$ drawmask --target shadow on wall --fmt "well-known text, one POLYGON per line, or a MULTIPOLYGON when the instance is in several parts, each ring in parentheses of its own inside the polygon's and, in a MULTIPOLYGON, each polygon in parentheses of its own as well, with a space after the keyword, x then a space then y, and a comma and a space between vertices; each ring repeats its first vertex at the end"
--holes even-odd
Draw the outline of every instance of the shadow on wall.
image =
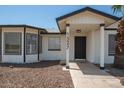
POLYGON ((41 68, 48 67, 52 66, 59 65, 60 61, 56 61, 58 60, 54 61, 43 61, 35 63, 27 63, 23 64, 9 63, 0 63, 0 67, 7 67, 14 68, 12 67, 25 68, 41 68))

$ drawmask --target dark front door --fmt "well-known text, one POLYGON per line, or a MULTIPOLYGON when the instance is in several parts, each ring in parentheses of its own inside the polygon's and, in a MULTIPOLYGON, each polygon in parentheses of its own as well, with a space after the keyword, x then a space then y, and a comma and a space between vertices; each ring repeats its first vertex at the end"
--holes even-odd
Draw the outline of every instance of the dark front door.
POLYGON ((75 37, 75 59, 86 59, 86 37, 75 37))
POLYGON ((0 28, 0 61, 1 63, 2 55, 2 33, 0 28))

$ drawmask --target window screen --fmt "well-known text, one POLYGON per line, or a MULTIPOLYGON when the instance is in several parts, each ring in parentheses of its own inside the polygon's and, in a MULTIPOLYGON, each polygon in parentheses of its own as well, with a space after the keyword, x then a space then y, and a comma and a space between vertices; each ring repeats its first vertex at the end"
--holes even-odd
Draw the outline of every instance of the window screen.
POLYGON ((55 51, 53 50, 57 51, 61 49, 60 46, 61 48, 60 44, 61 46, 60 42, 60 38, 58 37, 50 37, 48 40, 48 50, 52 50, 55 51))
POLYGON ((37 34, 26 33, 26 54, 37 54, 38 48, 38 38, 37 34))
POLYGON ((108 54, 110 55, 114 55, 115 53, 115 35, 109 35, 109 40, 108 44, 109 42, 108 46, 109 44, 108 49, 109 47, 108 51, 109 53, 108 54))
POLYGON ((5 47, 5 54, 10 55, 8 54, 13 55, 21 55, 21 41, 22 37, 21 39, 22 35, 21 33, 13 32, 6 32, 4 33, 5 47))

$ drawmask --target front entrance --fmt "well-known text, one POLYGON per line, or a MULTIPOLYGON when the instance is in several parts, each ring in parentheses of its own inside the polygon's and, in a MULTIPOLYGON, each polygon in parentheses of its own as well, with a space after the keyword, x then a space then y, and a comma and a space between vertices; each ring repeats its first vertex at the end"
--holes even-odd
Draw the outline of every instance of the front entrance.
POLYGON ((86 37, 75 37, 75 59, 86 59, 86 37))
POLYGON ((0 28, 0 63, 2 59, 2 32, 0 28))

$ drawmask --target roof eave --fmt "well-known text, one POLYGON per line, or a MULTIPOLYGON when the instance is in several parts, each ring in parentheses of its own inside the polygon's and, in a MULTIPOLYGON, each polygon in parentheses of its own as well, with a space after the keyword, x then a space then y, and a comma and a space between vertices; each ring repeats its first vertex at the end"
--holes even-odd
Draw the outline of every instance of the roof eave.
POLYGON ((44 32, 47 32, 47 30, 43 28, 36 27, 28 25, 22 24, 20 25, 0 25, 0 27, 24 27, 36 29, 41 30, 44 32))
POLYGON ((120 20, 120 18, 107 13, 94 9, 89 7, 85 7, 85 8, 78 10, 75 11, 67 14, 59 17, 55 19, 58 21, 62 20, 63 19, 67 18, 76 14, 86 11, 90 11, 104 16, 115 20, 120 20))
POLYGON ((56 19, 57 24, 60 31, 61 31, 60 26, 58 22, 69 17, 77 14, 85 11, 89 11, 93 12, 97 14, 100 14, 101 15, 112 19, 118 21, 122 18, 118 17, 117 17, 107 13, 103 12, 100 11, 89 7, 85 7, 85 8, 78 10, 75 11, 67 14, 59 17, 57 18, 56 19))

